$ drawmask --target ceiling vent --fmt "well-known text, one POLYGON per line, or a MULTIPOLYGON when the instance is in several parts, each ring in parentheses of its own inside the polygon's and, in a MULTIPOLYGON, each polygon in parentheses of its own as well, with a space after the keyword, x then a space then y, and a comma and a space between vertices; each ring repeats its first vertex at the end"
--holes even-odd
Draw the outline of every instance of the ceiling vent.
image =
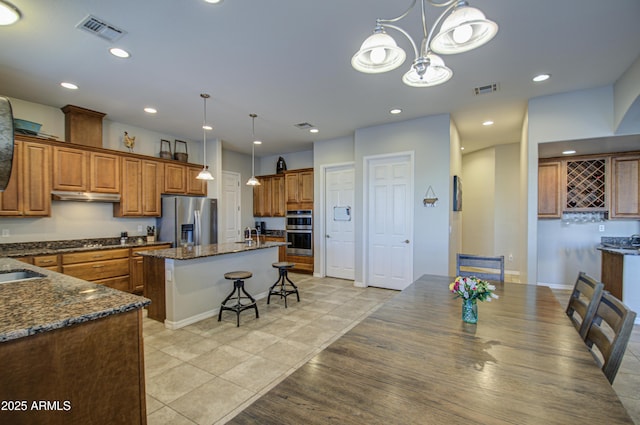
POLYGON ((127 33, 125 31, 114 26, 101 19, 91 15, 87 15, 76 27, 77 28, 97 36, 110 42, 114 42, 118 40, 127 33))
POLYGON ((303 130, 306 129, 310 129, 315 127, 311 124, 307 122, 303 122, 301 123, 295 124, 295 128, 296 127, 303 130))
POLYGON ((492 83, 483 86, 477 87, 473 89, 475 95, 479 95, 492 93, 498 91, 499 88, 498 83, 492 83))

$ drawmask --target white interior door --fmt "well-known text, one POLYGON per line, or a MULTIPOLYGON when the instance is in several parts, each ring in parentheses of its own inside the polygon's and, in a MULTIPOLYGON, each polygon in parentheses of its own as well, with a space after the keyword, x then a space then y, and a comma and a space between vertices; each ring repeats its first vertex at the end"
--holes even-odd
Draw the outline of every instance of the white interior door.
POLYGON ((222 171, 222 195, 219 204, 220 223, 219 242, 235 242, 241 240, 241 205, 240 174, 228 171, 222 171))
POLYGON ((402 290, 413 282, 413 244, 411 240, 413 232, 412 215, 413 195, 413 160, 411 155, 378 157, 368 160, 367 185, 367 253, 367 285, 402 290))
POLYGON ((353 212, 354 201, 355 179, 354 167, 351 165, 326 169, 325 176, 325 218, 326 276, 355 280, 355 246, 353 212))

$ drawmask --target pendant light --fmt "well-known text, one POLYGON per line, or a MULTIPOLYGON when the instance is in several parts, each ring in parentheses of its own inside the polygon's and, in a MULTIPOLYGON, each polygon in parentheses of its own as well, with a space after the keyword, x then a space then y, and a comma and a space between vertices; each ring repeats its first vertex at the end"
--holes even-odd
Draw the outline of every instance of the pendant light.
POLYGON ((255 119, 257 115, 253 113, 249 115, 252 119, 252 135, 253 139, 252 146, 252 175, 247 182, 246 185, 253 186, 257 186, 262 184, 259 181, 255 176, 255 145, 263 143, 260 141, 255 139, 255 119))
POLYGON ((206 102, 210 95, 208 94, 200 94, 204 101, 204 105, 203 130, 203 149, 204 153, 203 164, 203 168, 197 176, 196 179, 203 180, 214 180, 214 178, 209 170, 206 164, 206 131, 212 128, 207 125, 206 114, 206 102))

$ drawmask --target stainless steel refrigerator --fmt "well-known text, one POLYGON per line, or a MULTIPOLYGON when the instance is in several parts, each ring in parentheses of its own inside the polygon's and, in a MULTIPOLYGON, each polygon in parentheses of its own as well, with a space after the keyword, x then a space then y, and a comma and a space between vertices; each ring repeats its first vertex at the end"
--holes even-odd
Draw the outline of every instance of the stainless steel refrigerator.
POLYGON ((217 199, 197 197, 171 196, 162 198, 162 217, 157 219, 158 236, 160 241, 171 241, 173 248, 185 244, 200 245, 217 244, 218 240, 217 233, 217 199))

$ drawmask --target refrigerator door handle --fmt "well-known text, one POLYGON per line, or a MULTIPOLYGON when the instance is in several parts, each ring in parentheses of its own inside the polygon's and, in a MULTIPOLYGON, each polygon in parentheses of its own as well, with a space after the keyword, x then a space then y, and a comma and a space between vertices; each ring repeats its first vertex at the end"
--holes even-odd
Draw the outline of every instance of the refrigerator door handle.
POLYGON ((201 211, 195 209, 194 214, 194 245, 201 245, 202 228, 201 215, 201 211))

